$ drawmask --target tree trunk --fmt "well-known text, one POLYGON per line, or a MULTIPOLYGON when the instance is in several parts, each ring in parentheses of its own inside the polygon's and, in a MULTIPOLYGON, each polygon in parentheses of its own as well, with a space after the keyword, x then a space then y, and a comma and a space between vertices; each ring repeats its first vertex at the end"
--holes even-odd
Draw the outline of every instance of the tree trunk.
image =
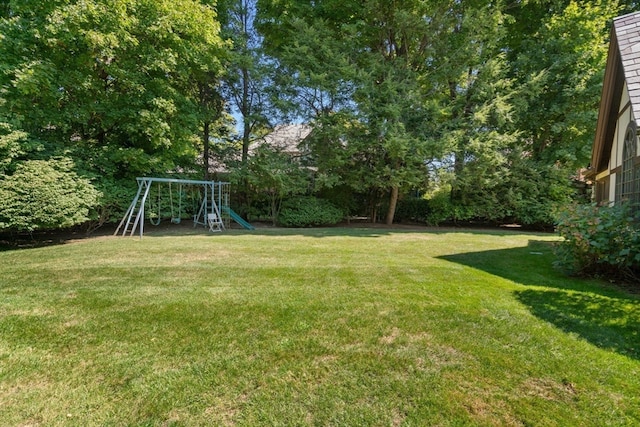
POLYGON ((248 156, 248 152, 250 140, 251 127, 249 113, 250 115, 249 94, 250 89, 249 84, 249 79, 250 77, 247 68, 243 68, 242 71, 243 86, 242 99, 241 112, 243 120, 243 132, 242 155, 242 163, 246 163, 248 156))
POLYGON ((460 199, 461 193, 461 184, 462 174, 464 170, 465 165, 464 158, 464 149, 460 143, 459 148, 455 151, 454 156, 454 180, 452 184, 451 193, 451 200, 456 201, 460 199))
POLYGON ((209 173, 210 167, 210 147, 209 143, 210 135, 210 124, 208 120, 205 120, 204 124, 203 141, 203 152, 204 174, 204 180, 208 181, 210 177, 210 171, 209 173))
POLYGON ((391 189, 391 194, 390 199, 389 206, 386 217, 386 225, 392 225, 394 218, 398 199, 399 195, 399 187, 395 184, 391 189))

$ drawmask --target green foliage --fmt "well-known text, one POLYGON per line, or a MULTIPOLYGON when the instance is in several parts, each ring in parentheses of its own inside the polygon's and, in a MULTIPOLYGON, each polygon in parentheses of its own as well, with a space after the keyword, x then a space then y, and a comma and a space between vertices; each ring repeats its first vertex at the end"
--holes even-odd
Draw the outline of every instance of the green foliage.
MULTIPOLYGON (((326 200, 343 211, 346 216, 350 216, 358 213, 358 209, 360 208, 358 201, 357 196, 349 186, 342 184, 344 185, 334 185, 330 187, 325 187, 320 191, 316 192, 315 195, 320 198, 326 200)), ((318 181, 318 176, 315 174, 314 179, 317 184, 318 181)))
POLYGON ((263 144, 255 149, 253 155, 244 163, 237 165, 232 172, 231 178, 237 186, 245 184, 257 198, 262 197, 268 201, 271 219, 275 225, 281 208, 282 200, 287 197, 304 193, 309 190, 310 183, 308 170, 304 169, 287 153, 276 147, 263 144))
POLYGON ((211 157, 222 163, 217 142, 227 132, 230 116, 223 111, 230 106, 243 117, 242 143, 232 147, 232 157, 244 160, 234 173, 240 199, 248 210, 265 203, 276 220, 281 199, 310 191, 307 172, 269 154, 247 162, 250 139, 265 129, 267 119, 278 116, 302 118, 315 127, 307 143, 312 152, 313 192, 340 188, 340 207, 376 218, 381 206, 388 206, 387 221, 394 219, 394 202, 399 219, 425 217, 426 222, 480 220, 549 224, 554 209, 573 195, 569 175, 588 161, 605 63, 609 22, 621 10, 636 10, 635 2, 570 0, 505 2, 499 1, 437 1, 327 0, 316 2, 289 0, 143 0, 29 1, 4 1, 0 7, 0 123, 0 148, 0 172, 11 176, 22 161, 71 157, 79 174, 93 179, 102 196, 96 221, 99 225, 123 209, 119 202, 135 176, 166 173, 171 170, 201 170, 211 157), (402 205, 410 189, 432 190, 449 187, 451 194, 438 194, 428 214, 420 214, 402 205), (454 178, 429 188, 427 165, 454 178), (195 160, 204 151, 204 163, 195 160))
POLYGON ((429 200, 429 204, 430 210, 426 218, 426 222, 428 225, 437 226, 443 222, 450 221, 454 218, 453 206, 452 206, 450 194, 448 191, 437 191, 429 200))
POLYGON ((591 145, 597 117, 607 53, 610 22, 620 12, 619 0, 607 0, 595 2, 582 0, 555 1, 551 8, 545 2, 524 2, 512 12, 515 18, 509 27, 509 38, 512 74, 520 86, 516 101, 518 109, 514 119, 523 137, 521 143, 537 160, 541 160, 548 165, 559 163, 574 169, 582 168, 589 162, 591 145))
POLYGON ((559 208, 568 204, 577 196, 571 177, 572 171, 558 165, 548 166, 542 162, 533 160, 516 148, 506 156, 502 156, 500 163, 495 163, 493 168, 487 168, 488 164, 468 163, 463 171, 455 176, 444 174, 438 177, 441 188, 430 197, 432 210, 428 222, 434 224, 446 221, 452 222, 474 220, 496 223, 517 223, 527 226, 552 229, 555 222, 554 214, 559 208), (453 198, 449 189, 454 181, 458 186, 453 198))
POLYGON ((63 228, 77 225, 89 220, 91 211, 97 204, 99 193, 88 180, 77 175, 73 170, 74 164, 68 157, 48 160, 29 160, 18 164, 15 171, 12 175, 0 177, 0 229, 6 229, 28 231, 43 229, 63 228))
POLYGON ((99 192, 99 197, 95 209, 95 213, 85 225, 88 234, 107 223, 113 223, 121 220, 129 206, 135 194, 137 189, 135 180, 126 180, 118 181, 108 177, 104 177, 93 184, 99 192))
POLYGON ((274 110, 270 104, 270 93, 273 89, 272 77, 274 66, 263 53, 261 38, 255 29, 254 22, 256 15, 257 0, 217 0, 218 17, 222 25, 222 35, 233 43, 228 53, 228 60, 223 80, 223 91, 230 107, 240 116, 241 128, 237 137, 242 141, 241 158, 244 163, 248 159, 250 142, 268 123, 269 114, 273 114, 274 110))
POLYGON ((600 276, 612 279, 619 278, 640 280, 640 214, 634 204, 626 203, 621 205, 607 206, 585 205, 574 204, 560 213, 557 228, 559 234, 565 239, 557 246, 557 258, 556 265, 572 274, 588 276, 600 276))
POLYGON ((380 206, 392 189, 409 190, 425 183, 425 162, 433 161, 440 170, 448 169, 454 176, 448 216, 461 220, 476 218, 491 221, 516 220, 525 224, 550 224, 555 206, 566 201, 573 191, 568 172, 586 166, 598 105, 607 44, 607 25, 619 9, 617 1, 592 2, 565 0, 550 2, 417 2, 345 1, 307 2, 260 0, 258 27, 263 31, 266 46, 287 72, 280 93, 296 106, 301 115, 312 118, 316 126, 311 144, 318 167, 318 183, 330 186, 348 185, 354 194, 368 194, 367 206, 380 206))
POLYGON ((88 209, 96 207, 87 226, 91 229, 119 217, 131 200, 130 188, 135 177, 168 172, 177 168, 193 171, 200 148, 200 125, 205 119, 213 122, 221 117, 221 101, 215 90, 220 78, 225 51, 214 8, 198 0, 89 0, 85 1, 9 2, 0 13, 0 119, 13 125, 0 124, 0 173, 4 173, 3 197, 11 202, 3 208, 2 228, 33 229, 74 225, 89 218, 88 209), (34 186, 33 201, 26 194, 28 185, 34 186), (60 157, 72 159, 73 166, 55 159, 60 157), (44 208, 41 198, 48 192, 50 199, 44 208), (96 190, 80 175, 92 178, 96 190), (29 208, 38 210, 28 215, 29 208))
MULTIPOLYGON (((424 127, 430 121, 422 102, 421 77, 430 54, 428 45, 421 42, 429 38, 429 23, 424 18, 430 11, 428 5, 416 1, 390 4, 376 0, 360 2, 332 2, 308 5, 293 1, 277 2, 264 0, 260 26, 265 34, 265 42, 270 52, 276 56, 283 69, 282 96, 299 107, 297 113, 315 122, 315 135, 312 142, 322 183, 328 185, 348 185, 354 192, 370 195, 367 205, 375 206, 389 190, 415 186, 424 176, 424 159, 430 155, 424 127)), ((392 208, 387 215, 387 221, 393 220, 394 212, 392 208)), ((394 206, 398 192, 392 191, 393 202, 389 205, 394 206)))
POLYGON ((435 226, 445 222, 465 222, 480 218, 485 219, 476 211, 477 207, 473 204, 465 204, 459 201, 452 200, 450 192, 445 190, 437 192, 428 199, 429 205, 429 210, 424 221, 428 224, 435 226))
POLYGON ((91 156, 103 149, 109 154, 100 156, 100 160, 108 160, 117 177, 133 177, 151 172, 154 164, 174 166, 184 164, 184 158, 195 159, 201 111, 198 88, 204 77, 215 82, 220 71, 224 51, 213 9, 196 0, 116 0, 104 1, 81 1, 47 2, 46 6, 34 7, 33 2, 11 2, 9 16, 0 19, 0 58, 0 85, 3 89, 2 116, 10 117, 23 130, 55 146, 56 155, 68 155, 69 150, 76 161, 99 175, 97 169, 104 166, 91 156), (126 163, 126 157, 118 158, 119 149, 139 155, 144 161, 126 163))
POLYGON ((9 124, 0 122, 0 174, 8 173, 13 170, 12 163, 18 158, 25 154, 24 146, 28 141, 28 135, 26 132, 14 130, 9 124))
POLYGON ((308 196, 306 197, 298 197, 289 199, 284 201, 278 218, 278 223, 283 226, 288 227, 300 227, 321 226, 334 225, 341 221, 344 217, 344 213, 339 209, 326 200, 308 196))
POLYGON ((414 197, 409 197, 399 200, 398 202, 395 219, 398 222, 408 221, 425 223, 431 212, 430 200, 414 197))

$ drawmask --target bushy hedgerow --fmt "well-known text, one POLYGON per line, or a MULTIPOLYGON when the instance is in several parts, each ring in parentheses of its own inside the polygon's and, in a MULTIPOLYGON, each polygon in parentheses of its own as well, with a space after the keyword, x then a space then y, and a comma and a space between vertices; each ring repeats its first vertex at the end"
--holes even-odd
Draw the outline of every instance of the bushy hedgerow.
POLYGON ((557 230, 564 239, 557 247, 556 254, 556 265, 570 274, 586 276, 631 279, 637 282, 640 277, 640 214, 637 206, 629 204, 611 206, 581 205, 573 205, 559 213, 558 218, 557 230))
POLYGON ((278 223, 283 226, 288 227, 301 227, 320 226, 335 225, 343 219, 344 213, 339 209, 326 200, 305 196, 307 197, 297 197, 289 199, 283 202, 281 210, 278 217, 278 223))

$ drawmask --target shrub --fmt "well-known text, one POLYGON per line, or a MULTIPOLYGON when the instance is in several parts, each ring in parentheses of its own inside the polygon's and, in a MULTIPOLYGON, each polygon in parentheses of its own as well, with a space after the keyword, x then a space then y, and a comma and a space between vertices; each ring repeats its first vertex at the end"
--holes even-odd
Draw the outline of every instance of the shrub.
POLYGON ((19 163, 13 175, 0 175, 0 229, 6 229, 22 231, 32 231, 40 229, 49 229, 69 227, 83 223, 89 219, 91 210, 96 206, 99 194, 88 180, 77 175, 73 170, 73 162, 67 158, 46 160, 30 160, 19 163))
POLYGON ((475 211, 473 206, 465 205, 459 202, 452 201, 449 192, 442 191, 433 195, 431 199, 428 200, 429 204, 429 209, 425 219, 428 225, 437 226, 444 222, 468 221, 477 218, 477 214, 475 211))
POLYGON ((278 217, 279 224, 286 227, 300 227, 319 226, 334 225, 343 219, 344 215, 342 211, 327 201, 313 197, 294 197, 283 202, 281 211, 278 217))
POLYGON ((579 205, 575 204, 559 213, 557 229, 559 233, 565 239, 557 247, 556 254, 557 258, 556 265, 571 274, 587 276, 606 276, 613 279, 620 278, 637 280, 640 269, 640 216, 635 208, 630 204, 611 206, 579 205))
POLYGON ((399 200, 396 210, 395 217, 395 222, 410 221, 425 223, 430 214, 430 205, 429 200, 412 197, 399 200))
POLYGON ((128 208, 137 190, 136 181, 130 179, 124 180, 116 180, 108 177, 104 177, 94 184, 100 195, 97 204, 94 208, 94 215, 83 226, 87 233, 91 233, 105 224, 110 223, 116 223, 121 220, 128 208))

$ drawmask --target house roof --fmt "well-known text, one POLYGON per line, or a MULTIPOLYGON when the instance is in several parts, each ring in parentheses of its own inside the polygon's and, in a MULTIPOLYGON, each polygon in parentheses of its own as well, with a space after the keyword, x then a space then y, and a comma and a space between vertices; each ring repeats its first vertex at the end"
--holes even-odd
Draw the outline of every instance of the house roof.
POLYGON ((304 124, 286 124, 286 125, 277 125, 272 132, 257 140, 249 147, 250 153, 259 146, 265 144, 281 150, 286 153, 294 155, 300 154, 300 149, 299 144, 310 134, 312 129, 311 126, 304 124))
POLYGON ((630 101, 630 105, 633 111, 640 111, 640 12, 629 14, 615 18, 612 27, 607 61, 594 143, 592 153, 590 176, 594 176, 608 167, 609 155, 611 151, 623 88, 626 80, 630 101))

